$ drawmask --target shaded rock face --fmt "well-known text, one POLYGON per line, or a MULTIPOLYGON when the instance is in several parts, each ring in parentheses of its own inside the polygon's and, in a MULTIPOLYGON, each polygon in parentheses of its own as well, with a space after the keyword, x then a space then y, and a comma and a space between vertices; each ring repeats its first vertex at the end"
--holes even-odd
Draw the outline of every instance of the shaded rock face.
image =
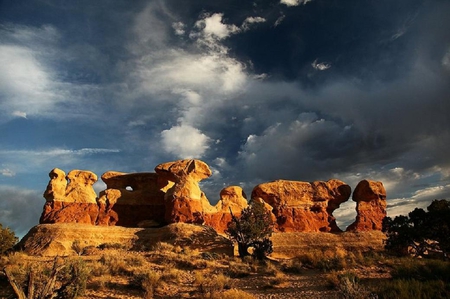
POLYGON ((162 179, 155 173, 132 173, 132 174, 110 171, 102 174, 102 180, 107 184, 107 189, 101 192, 99 196, 98 203, 100 210, 98 221, 98 225, 116 225, 128 227, 137 227, 145 221, 153 221, 153 226, 164 224, 165 206, 164 198, 165 194, 165 190, 174 184, 162 179))
POLYGON ((77 170, 73 170, 66 176, 63 170, 55 168, 49 174, 50 180, 46 190, 43 195, 46 200, 42 215, 41 213, 40 223, 56 223, 60 222, 69 223, 76 223, 95 224, 99 210, 96 200, 97 197, 92 185, 97 181, 97 176, 93 173, 89 171, 77 170))
POLYGON ((180 160, 176 161, 160 164, 154 169, 161 179, 173 182, 173 186, 167 190, 164 200, 165 202, 165 222, 172 223, 180 222, 201 224, 205 222, 205 213, 214 213, 214 209, 210 204, 204 193, 201 190, 198 183, 212 174, 207 164, 198 160, 180 160))
POLYGON ((252 192, 252 200, 263 201, 272 207, 272 212, 276 220, 276 230, 283 232, 336 232, 340 231, 332 214, 334 210, 338 208, 340 204, 348 200, 351 193, 351 187, 339 180, 330 180, 326 182, 318 181, 312 183, 295 181, 278 180, 261 184, 255 187, 252 192))
POLYGON ((347 229, 347 231, 360 231, 381 230, 384 217, 386 217, 386 191, 382 183, 378 181, 364 180, 359 182, 353 193, 352 199, 357 203, 356 209, 357 215, 355 222, 350 225, 347 229))

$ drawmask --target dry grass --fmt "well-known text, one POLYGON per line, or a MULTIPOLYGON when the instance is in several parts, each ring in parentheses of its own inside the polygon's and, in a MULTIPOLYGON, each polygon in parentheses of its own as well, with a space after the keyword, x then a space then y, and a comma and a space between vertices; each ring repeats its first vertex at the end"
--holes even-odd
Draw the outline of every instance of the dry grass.
MULTIPOLYGON (((300 234, 295 239, 290 249, 296 248, 297 256, 287 259, 277 259, 261 262, 248 258, 242 259, 217 254, 201 253, 197 250, 185 246, 159 242, 154 244, 151 251, 137 252, 109 248, 101 249, 97 248, 97 254, 77 257, 85 262, 90 275, 87 279, 87 290, 84 298, 206 298, 214 299, 221 298, 283 298, 284 294, 291 294, 286 298, 300 298, 313 293, 312 297, 331 298, 335 297, 346 298, 360 298, 369 294, 374 288, 366 282, 368 278, 377 281, 388 278, 388 274, 399 261, 379 253, 373 253, 366 250, 356 250, 367 237, 357 234, 342 234, 338 235, 324 234, 325 244, 312 246, 306 250, 298 250, 297 242, 306 241, 310 242, 317 241, 319 237, 308 234, 300 234), (332 247, 332 241, 336 238, 347 241, 332 247)), ((28 268, 30 263, 38 261, 40 271, 45 273, 50 266, 52 259, 27 256, 21 253, 15 253, 2 258, 1 265, 12 264, 18 272, 28 268)), ((406 289, 405 282, 399 281, 392 289, 406 289)), ((407 270, 405 266, 395 268, 399 275, 407 270)), ((418 266, 407 271, 415 273, 415 269, 429 269, 418 266)), ((13 297, 0 292, 1 297, 13 297)), ((417 289, 421 286, 417 283, 412 288, 417 289)), ((429 268, 435 269, 436 265, 430 264, 429 268)), ((448 273, 446 267, 441 273, 448 273)))
POLYGON ((271 256, 275 258, 292 258, 298 256, 300 252, 319 251, 324 252, 328 250, 334 251, 339 250, 356 252, 357 251, 363 252, 374 251, 383 251, 383 240, 386 238, 384 234, 378 231, 371 232, 348 232, 336 234, 326 233, 274 233, 271 238, 273 243, 274 251, 271 256))

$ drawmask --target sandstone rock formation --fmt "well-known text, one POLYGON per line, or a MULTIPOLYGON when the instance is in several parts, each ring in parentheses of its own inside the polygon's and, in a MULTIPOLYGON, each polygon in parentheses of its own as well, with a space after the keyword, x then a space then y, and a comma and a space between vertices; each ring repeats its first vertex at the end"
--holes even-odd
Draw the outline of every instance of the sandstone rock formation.
POLYGON ((64 171, 56 168, 49 173, 50 181, 43 196, 47 200, 40 219, 40 223, 56 223, 60 222, 71 223, 80 223, 95 224, 98 213, 98 206, 96 200, 96 194, 92 186, 97 180, 97 176, 93 173, 89 171, 76 170, 72 170, 66 177, 64 171))
POLYGON ((357 212, 356 221, 347 228, 347 231, 359 231, 382 230, 382 222, 386 214, 386 192, 382 182, 368 180, 364 180, 359 182, 353 193, 352 199, 357 203, 356 210, 357 212))
MULTIPOLYGON (((98 199, 92 185, 97 181, 97 176, 89 171, 73 170, 66 176, 63 170, 55 168, 49 174, 50 180, 44 195, 46 203, 39 223, 80 223, 104 226, 118 226, 146 228, 181 222, 186 223, 204 224, 212 227, 222 234, 226 229, 232 213, 237 216, 248 205, 245 193, 239 186, 231 186, 222 190, 217 204, 213 207, 200 187, 198 182, 211 176, 211 171, 207 164, 199 160, 190 159, 163 163, 155 167, 156 173, 127 173, 108 171, 102 175, 102 180, 107 184, 107 189, 100 192, 98 199)), ((336 232, 340 231, 333 216, 333 211, 349 198, 351 190, 348 185, 338 180, 307 182, 279 180, 258 185, 252 190, 252 200, 263 202, 271 213, 277 232, 336 232)), ((386 193, 381 182, 363 181, 358 184, 352 199, 357 202, 357 219, 347 230, 380 230, 382 220, 386 214, 386 193)))
POLYGON ((174 184, 162 179, 155 173, 132 173, 132 174, 110 171, 103 174, 101 178, 107 184, 107 189, 101 192, 99 196, 98 203, 100 208, 98 220, 98 225, 116 225, 128 227, 138 227, 140 223, 153 221, 153 226, 161 225, 165 223, 164 217, 165 213, 165 203, 164 201, 165 191, 174 184))
POLYGON ((336 224, 335 219, 332 214, 334 210, 338 208, 341 203, 347 201, 351 193, 351 187, 339 180, 330 180, 326 182, 318 181, 312 183, 295 181, 279 180, 261 184, 255 187, 252 192, 252 199, 257 200, 262 200, 268 204, 273 208, 272 212, 276 218, 276 230, 283 232, 300 232, 304 231, 315 232, 335 232, 340 231, 336 224))
POLYGON ((240 216, 242 209, 248 206, 247 197, 242 188, 238 186, 230 186, 221 190, 220 195, 220 199, 214 207, 213 213, 205 215, 205 224, 214 228, 217 232, 223 233, 227 229, 227 225, 232 219, 231 213, 237 217, 240 216))
POLYGON ((182 222, 187 223, 196 223, 200 224, 204 223, 205 214, 212 214, 214 210, 205 195, 201 190, 198 184, 201 180, 207 178, 211 175, 211 171, 206 163, 199 160, 180 160, 176 161, 160 164, 154 169, 161 179, 173 182, 175 184, 165 193, 165 221, 168 223, 182 222))

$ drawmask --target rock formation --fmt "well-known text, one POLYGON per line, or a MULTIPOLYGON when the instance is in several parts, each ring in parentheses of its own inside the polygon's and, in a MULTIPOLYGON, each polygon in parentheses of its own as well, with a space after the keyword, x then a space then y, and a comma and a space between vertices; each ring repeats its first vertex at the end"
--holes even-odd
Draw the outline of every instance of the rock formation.
POLYGON ((201 180, 207 178, 211 175, 211 171, 206 163, 199 160, 180 160, 176 161, 160 164, 154 169, 161 179, 173 182, 175 184, 165 193, 165 221, 168 223, 182 222, 187 223, 196 223, 200 224, 204 223, 205 214, 210 214, 214 213, 214 209, 210 204, 204 193, 201 190, 198 184, 201 180))
POLYGON ((252 200, 262 200, 273 208, 272 212, 276 219, 276 230, 283 232, 300 232, 304 231, 315 232, 335 232, 340 231, 336 224, 335 219, 332 214, 334 210, 338 208, 341 203, 347 201, 351 193, 351 188, 346 184, 338 180, 330 180, 326 182, 318 181, 312 183, 295 181, 279 180, 261 184, 255 187, 252 192, 252 200))
POLYGON ((101 192, 99 196, 98 203, 100 209, 98 221, 98 225, 116 225, 128 227, 148 226, 158 226, 165 223, 164 217, 165 213, 165 203, 164 201, 165 191, 174 184, 162 179, 155 173, 132 173, 132 174, 110 171, 103 174, 101 178, 107 184, 107 189, 101 192))
POLYGON ((386 192, 382 183, 377 181, 365 180, 359 182, 353 193, 352 199, 357 203, 356 210, 357 212, 356 221, 347 228, 347 231, 359 231, 382 230, 382 222, 386 214, 386 192))
POLYGON ((97 180, 97 176, 93 173, 89 171, 76 170, 72 170, 66 177, 64 171, 56 168, 49 173, 50 181, 43 196, 46 200, 42 214, 40 219, 40 223, 56 223, 60 222, 67 223, 78 223, 95 224, 98 213, 98 206, 96 200, 97 196, 92 186, 97 180))
POLYGON ((209 214, 205 215, 205 224, 210 226, 214 228, 217 232, 223 233, 227 229, 227 225, 232 219, 231 213, 236 216, 240 216, 242 209, 248 206, 247 198, 242 188, 238 186, 230 186, 221 190, 220 195, 220 199, 214 207, 214 212, 209 214))
MULTIPOLYGON (((156 173, 126 173, 111 171, 104 173, 101 178, 107 184, 107 189, 100 192, 98 199, 92 185, 97 181, 97 176, 89 171, 73 170, 66 176, 62 170, 55 168, 49 173, 50 179, 44 195, 46 202, 40 220, 40 224, 53 223, 80 223, 103 226, 120 226, 138 228, 157 227, 172 223, 185 223, 204 224, 212 227, 218 232, 223 233, 232 217, 231 213, 237 216, 248 204, 244 191, 239 186, 231 186, 223 189, 220 194, 220 201, 213 207, 200 187, 198 182, 211 176, 211 171, 207 164, 199 160, 190 159, 163 163, 155 167, 156 173)), ((340 232, 332 212, 350 197, 351 190, 348 185, 338 180, 307 182, 279 180, 258 185, 252 190, 252 200, 262 202, 271 213, 277 232, 340 232)), ((382 220, 386 214, 386 193, 381 182, 363 181, 358 184, 352 199, 357 202, 357 220, 346 230, 380 230, 382 220)))

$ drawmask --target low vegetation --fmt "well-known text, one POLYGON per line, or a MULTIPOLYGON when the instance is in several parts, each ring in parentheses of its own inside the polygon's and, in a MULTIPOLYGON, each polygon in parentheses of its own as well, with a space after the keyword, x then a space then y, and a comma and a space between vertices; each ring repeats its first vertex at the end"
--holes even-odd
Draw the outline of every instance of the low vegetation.
POLYGON ((269 254, 273 252, 273 245, 270 237, 273 231, 273 225, 270 213, 265 207, 263 203, 257 202, 255 201, 241 211, 241 215, 237 217, 231 213, 233 219, 228 224, 226 232, 231 241, 236 243, 238 246, 238 252, 240 257, 243 258, 250 255, 249 248, 253 248, 252 256, 257 259, 262 260, 269 254))
MULTIPOLYGON (((238 257, 210 252, 202 252, 186 247, 160 242, 147 251, 128 251, 118 244, 103 244, 97 247, 84 247, 80 241, 73 242, 74 256, 53 258, 30 256, 20 252, 6 252, 0 258, 0 298, 40 299, 53 297, 58 298, 206 298, 212 299, 255 298, 299 298, 306 297, 363 299, 361 298, 397 298, 450 298, 450 263, 446 255, 446 243, 434 229, 432 234, 423 230, 428 239, 427 244, 434 240, 440 252, 436 255, 423 253, 419 259, 415 254, 399 257, 405 250, 405 246, 392 246, 392 242, 407 239, 412 235, 408 225, 416 226, 415 221, 433 211, 446 209, 446 202, 433 203, 427 212, 412 212, 407 219, 408 226, 404 231, 398 226, 391 226, 388 232, 387 251, 362 250, 339 245, 332 249, 328 245, 298 252, 294 258, 259 258, 249 255, 238 257)), ((344 238, 355 238, 352 247, 365 236, 354 234, 344 238)), ((434 220, 440 218, 434 214, 434 220)))
POLYGON ((13 248, 14 245, 18 242, 18 238, 16 237, 14 232, 7 227, 4 228, 1 223, 0 225, 0 255, 2 255, 13 248))

